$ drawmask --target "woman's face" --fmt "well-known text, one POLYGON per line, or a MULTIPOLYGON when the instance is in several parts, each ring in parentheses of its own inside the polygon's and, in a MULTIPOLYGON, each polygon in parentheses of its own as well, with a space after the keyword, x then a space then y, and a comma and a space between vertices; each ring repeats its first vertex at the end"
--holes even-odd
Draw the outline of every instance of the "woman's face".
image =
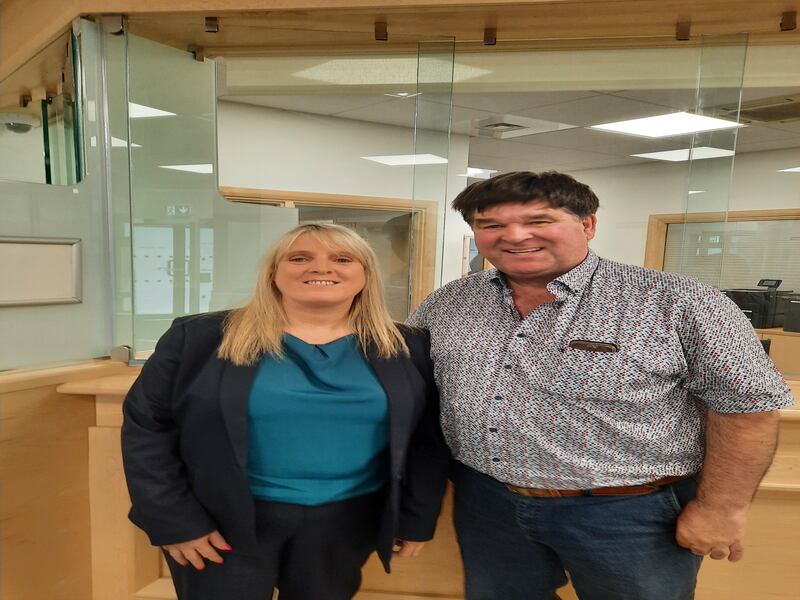
POLYGON ((361 292, 366 282, 365 270, 362 264, 346 252, 323 244, 313 236, 306 234, 300 234, 277 264, 274 281, 281 294, 284 307, 288 309, 296 308, 315 309, 349 308, 357 294, 361 292))

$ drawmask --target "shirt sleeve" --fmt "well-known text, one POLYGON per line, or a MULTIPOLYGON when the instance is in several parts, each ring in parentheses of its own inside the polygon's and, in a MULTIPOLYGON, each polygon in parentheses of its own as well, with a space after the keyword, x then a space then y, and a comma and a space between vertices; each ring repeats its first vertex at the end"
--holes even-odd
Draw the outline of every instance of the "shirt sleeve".
POLYGON ((677 329, 689 370, 688 389, 690 393, 704 403, 707 408, 722 413, 748 413, 770 411, 793 405, 792 395, 783 378, 765 352, 751 324, 739 308, 728 298, 714 288, 704 286, 682 298, 679 304, 677 329))

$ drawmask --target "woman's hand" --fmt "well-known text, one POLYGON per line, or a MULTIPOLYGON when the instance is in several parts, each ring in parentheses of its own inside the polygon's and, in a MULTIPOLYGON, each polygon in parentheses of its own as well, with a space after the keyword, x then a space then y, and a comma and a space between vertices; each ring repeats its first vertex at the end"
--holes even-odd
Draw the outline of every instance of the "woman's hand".
POLYGON ((425 542, 412 541, 395 539, 393 547, 393 555, 401 557, 415 557, 420 554, 425 542))
POLYGON ((205 567, 204 558, 210 561, 221 565, 224 561, 217 550, 229 551, 232 550, 231 546, 226 542, 219 532, 215 530, 209 534, 193 540, 176 544, 165 545, 162 549, 166 550, 175 561, 182 566, 187 566, 191 563, 194 568, 202 571, 205 567))

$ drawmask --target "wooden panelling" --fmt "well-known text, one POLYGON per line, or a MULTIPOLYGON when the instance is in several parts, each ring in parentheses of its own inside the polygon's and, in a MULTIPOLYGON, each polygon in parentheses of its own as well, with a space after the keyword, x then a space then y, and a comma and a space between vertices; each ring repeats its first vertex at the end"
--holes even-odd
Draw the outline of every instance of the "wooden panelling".
POLYGON ((91 486, 91 542, 92 546, 93 600, 133 600, 135 592, 160 579, 160 552, 151 546, 144 533, 129 523, 126 517, 130 504, 124 477, 120 447, 120 430, 116 427, 92 427, 89 436, 89 478, 91 486))
POLYGON ((88 600, 91 593, 89 495, 87 433, 95 418, 94 404, 91 398, 58 394, 53 384, 34 388, 0 394, 0 558, 0 598, 7 600, 55 599, 64 600, 88 600))
POLYGON ((0 82, 31 59, 64 32, 70 28, 72 20, 80 14, 79 0, 37 0, 33 3, 29 0, 4 0, 0 5, 0 82))
POLYGON ((373 53, 421 40, 449 37, 480 51, 485 27, 497 28, 498 45, 490 50, 530 48, 643 47, 696 44, 703 37, 749 32, 751 42, 798 43, 799 31, 779 32, 781 13, 798 8, 798 0, 730 0, 723 2, 716 0, 531 0, 515 2, 492 0, 398 0, 390 4, 379 0, 181 0, 7 0, 0 4, 0 81, 17 69, 69 27, 71 20, 81 14, 129 14, 131 32, 183 49, 192 44, 204 49, 206 56, 246 52, 350 50, 373 53), (691 40, 682 42, 675 41, 675 26, 678 21, 691 21, 691 40), (387 22, 389 42, 374 41, 374 24, 377 18, 387 22), (220 16, 219 34, 204 33, 204 16, 220 16))

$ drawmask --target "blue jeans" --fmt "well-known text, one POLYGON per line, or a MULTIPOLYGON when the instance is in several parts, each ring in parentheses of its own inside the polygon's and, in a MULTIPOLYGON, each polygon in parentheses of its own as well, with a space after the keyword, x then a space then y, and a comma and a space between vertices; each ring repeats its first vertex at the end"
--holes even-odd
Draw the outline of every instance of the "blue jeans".
POLYGON ((676 519, 682 508, 695 495, 695 479, 685 479, 645 496, 592 496, 553 498, 532 498, 516 495, 495 479, 456 462, 452 471, 455 494, 454 521, 465 570, 466 600, 557 600, 556 589, 567 583, 566 571, 581 600, 692 600, 697 576, 702 558, 677 545, 674 538, 676 519))

